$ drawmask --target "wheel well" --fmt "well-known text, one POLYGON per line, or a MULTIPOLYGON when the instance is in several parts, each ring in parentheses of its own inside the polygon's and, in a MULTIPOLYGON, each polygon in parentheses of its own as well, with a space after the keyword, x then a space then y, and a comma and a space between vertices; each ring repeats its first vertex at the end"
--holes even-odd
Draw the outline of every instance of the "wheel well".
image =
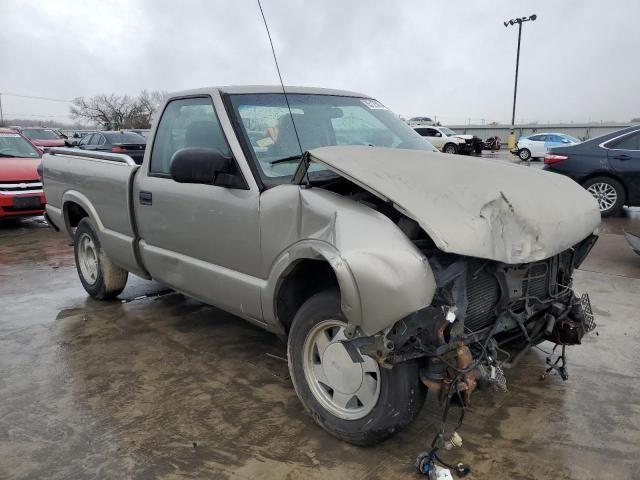
POLYGON ((584 185, 588 181, 594 178, 600 177, 604 177, 612 179, 616 181, 622 185, 624 192, 624 199, 625 205, 629 197, 627 187, 622 179, 618 177, 607 172, 600 172, 596 173, 592 173, 588 175, 588 176, 581 180, 580 185, 584 185))
POLYGON ((88 213, 78 204, 74 202, 66 202, 64 206, 64 211, 65 217, 69 227, 75 228, 79 223, 81 219, 88 216, 88 213))
POLYGON ((338 287, 338 282, 335 273, 329 263, 323 260, 304 259, 297 262, 291 267, 278 288, 276 296, 276 314, 278 319, 285 327, 288 332, 292 323, 294 316, 303 303, 316 293, 332 287, 338 287))

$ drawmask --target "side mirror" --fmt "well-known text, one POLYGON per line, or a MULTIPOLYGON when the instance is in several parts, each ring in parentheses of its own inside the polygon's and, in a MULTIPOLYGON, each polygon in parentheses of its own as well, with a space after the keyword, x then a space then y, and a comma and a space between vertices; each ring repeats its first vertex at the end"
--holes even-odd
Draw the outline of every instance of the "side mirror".
POLYGON ((234 172, 235 165, 233 159, 229 157, 225 157, 220 151, 216 149, 193 147, 188 147, 176 151, 171 159, 170 174, 173 180, 180 183, 185 183, 208 184, 236 188, 247 188, 246 185, 240 175, 234 172))

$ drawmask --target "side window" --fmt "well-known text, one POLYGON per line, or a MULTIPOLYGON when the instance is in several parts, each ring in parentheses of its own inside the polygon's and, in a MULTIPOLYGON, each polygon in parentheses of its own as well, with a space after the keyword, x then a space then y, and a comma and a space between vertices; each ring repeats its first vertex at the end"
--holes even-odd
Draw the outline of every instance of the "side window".
POLYGON ((416 128, 415 131, 422 136, 427 136, 429 135, 428 130, 430 129, 422 128, 416 128))
POLYGON ((544 141, 545 139, 545 135, 532 135, 534 136, 530 136, 529 139, 531 141, 544 141))
POLYGON ((94 134, 86 134, 79 143, 79 145, 88 145, 90 140, 93 135, 94 134))
POLYGON ((231 152, 224 136, 210 98, 206 97, 173 100, 169 103, 163 113, 154 138, 150 163, 150 173, 169 174, 172 157, 177 150, 188 147, 196 147, 218 149, 223 155, 231 157, 231 152))
POLYGON ((100 134, 95 134, 93 140, 92 139, 93 144, 98 145, 104 145, 106 141, 104 135, 100 134))
POLYGON ((438 137, 442 136, 440 132, 434 129, 430 128, 428 128, 427 130, 426 128, 427 134, 425 135, 432 137, 438 137))
POLYGON ((610 148, 625 150, 640 150, 640 131, 633 134, 611 143, 606 146, 610 148))

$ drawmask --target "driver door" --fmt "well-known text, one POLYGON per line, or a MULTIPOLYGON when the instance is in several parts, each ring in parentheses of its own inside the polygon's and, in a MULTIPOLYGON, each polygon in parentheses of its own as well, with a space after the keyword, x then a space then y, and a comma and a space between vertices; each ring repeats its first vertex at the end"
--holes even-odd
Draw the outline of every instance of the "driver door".
POLYGON ((259 191, 254 187, 226 187, 209 184, 179 183, 173 180, 170 174, 171 159, 178 149, 190 147, 217 149, 225 156, 233 156, 209 96, 174 99, 165 108, 154 135, 149 159, 135 177, 133 196, 134 209, 140 237, 140 251, 144 265, 153 278, 181 292, 251 320, 261 322, 260 289, 261 281, 255 277, 259 264, 259 191))

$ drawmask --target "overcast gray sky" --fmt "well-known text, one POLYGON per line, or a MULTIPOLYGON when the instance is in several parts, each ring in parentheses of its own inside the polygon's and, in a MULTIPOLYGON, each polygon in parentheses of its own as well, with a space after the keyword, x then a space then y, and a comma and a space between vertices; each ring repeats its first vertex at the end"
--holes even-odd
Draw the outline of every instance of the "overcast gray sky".
MULTIPOLYGON (((330 0, 302 1, 262 0, 286 84, 351 89, 372 95, 401 115, 436 115, 446 124, 485 120, 509 121, 511 112, 517 33, 517 27, 504 28, 502 20, 537 13, 538 21, 523 26, 517 120, 567 121, 626 120, 640 116, 639 0, 519 0, 454 1, 450 0, 364 1, 330 0)), ((172 91, 212 85, 277 83, 277 77, 256 0, 99 0, 0 0, 0 92, 66 99, 110 92, 136 94, 143 89, 172 91)), ((2 95, 7 116, 67 116, 68 104, 2 95)))

